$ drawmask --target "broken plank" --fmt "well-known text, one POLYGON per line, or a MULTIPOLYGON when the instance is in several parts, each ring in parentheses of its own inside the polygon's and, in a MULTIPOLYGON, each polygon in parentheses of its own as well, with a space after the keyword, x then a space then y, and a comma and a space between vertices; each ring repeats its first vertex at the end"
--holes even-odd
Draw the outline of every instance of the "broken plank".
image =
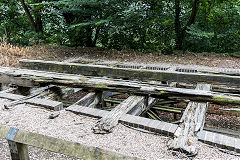
POLYGON ((145 113, 153 106, 158 102, 158 99, 156 98, 149 97, 145 97, 145 101, 137 105, 132 109, 128 112, 128 114, 135 115, 135 116, 139 116, 145 113))
POLYGON ((92 129, 94 133, 99 133, 103 134, 111 132, 113 128, 117 125, 119 120, 121 116, 125 114, 129 111, 136 106, 140 106, 137 104, 144 104, 144 97, 140 96, 130 96, 120 104, 117 106, 99 121, 93 129, 92 129))
MULTIPOLYGON (((174 132, 175 139, 171 142, 170 147, 172 149, 179 150, 183 150, 186 152, 191 155, 195 155, 199 152, 195 145, 197 140, 197 134, 201 131, 202 131, 204 126, 205 120, 205 115, 207 110, 208 104, 209 103, 190 102, 189 103, 183 114, 178 127, 175 133, 174 132)), ((196 90, 208 90, 208 92, 211 88, 211 85, 207 84, 198 84, 196 88, 196 90)))
POLYGON ((12 92, 16 90, 16 88, 7 88, 7 89, 0 91, 0 95, 2 93, 8 93, 12 92))
MULTIPOLYGON (((29 99, 24 102, 24 103, 40 106, 53 110, 57 111, 58 110, 62 110, 63 108, 63 104, 60 102, 55 101, 46 99, 34 98, 30 99, 29 99)), ((2 98, 7 99, 15 101, 21 99, 23 99, 25 96, 18 95, 10 93, 0 93, 0 98, 2 98)))
POLYGON ((83 106, 93 108, 99 103, 100 99, 100 97, 98 93, 92 92, 90 93, 89 93, 82 98, 78 101, 72 105, 67 108, 66 110, 73 108, 71 107, 76 107, 76 105, 81 106, 83 106))

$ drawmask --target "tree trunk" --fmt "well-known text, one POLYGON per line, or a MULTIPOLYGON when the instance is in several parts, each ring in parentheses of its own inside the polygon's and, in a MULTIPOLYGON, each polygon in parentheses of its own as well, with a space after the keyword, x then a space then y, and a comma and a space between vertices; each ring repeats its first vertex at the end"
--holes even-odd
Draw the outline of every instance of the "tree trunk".
MULTIPOLYGON (((29 9, 25 3, 25 1, 24 0, 20 0, 20 1, 25 12, 30 22, 32 27, 35 32, 43 32, 43 27, 42 23, 41 14, 39 11, 34 12, 36 23, 34 20, 33 16, 31 14, 29 9)), ((39 2, 37 3, 41 2, 41 0, 37 0, 33 2, 39 2)))
POLYGON ((184 28, 181 27, 180 18, 181 7, 180 6, 180 0, 175 0, 175 25, 176 41, 176 49, 181 50, 183 49, 183 44, 186 34, 186 32, 188 28, 189 27, 193 24, 195 23, 199 1, 200 0, 194 0, 192 7, 192 9, 190 17, 187 23, 184 28))
POLYGON ((184 33, 187 29, 187 27, 190 27, 193 23, 194 25, 197 13, 198 6, 199 0, 194 0, 192 8, 191 16, 190 16, 189 20, 184 29, 184 33))
POLYGON ((96 46, 97 40, 99 36, 100 28, 98 25, 96 28, 95 38, 94 36, 93 44, 94 48, 96 46))
POLYGON ((35 33, 37 30, 37 28, 33 18, 30 12, 28 7, 26 5, 24 1, 25 0, 20 0, 20 1, 25 12, 31 24, 33 29, 34 29, 35 33))
POLYGON ((176 48, 177 50, 181 50, 182 48, 183 41, 183 37, 181 25, 180 20, 180 15, 181 9, 180 4, 180 0, 175 0, 175 25, 176 41, 176 48))
POLYGON ((6 38, 6 43, 9 44, 10 42, 10 37, 7 26, 5 25, 3 25, 6 38))
POLYGON ((86 42, 85 43, 86 47, 95 47, 93 46, 92 35, 92 27, 91 26, 87 26, 86 29, 86 42))
MULTIPOLYGON (((36 7, 34 7, 34 13, 33 13, 35 17, 35 23, 37 31, 35 32, 39 32, 43 33, 43 24, 42 19, 41 10, 36 9, 36 7)), ((43 1, 41 0, 34 0, 34 3, 40 3, 43 1)))

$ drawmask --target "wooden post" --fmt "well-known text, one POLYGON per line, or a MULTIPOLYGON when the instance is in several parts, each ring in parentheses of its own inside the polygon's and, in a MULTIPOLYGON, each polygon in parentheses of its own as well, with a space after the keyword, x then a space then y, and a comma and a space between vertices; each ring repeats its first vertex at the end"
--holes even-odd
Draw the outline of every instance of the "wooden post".
POLYGON ((28 145, 24 144, 11 141, 8 141, 9 146, 11 155, 11 159, 14 160, 29 160, 28 147, 28 145))
POLYGON ((8 142, 11 155, 11 159, 14 160, 29 160, 28 148, 29 147, 25 144, 14 142, 14 139, 17 133, 18 133, 18 129, 16 128, 11 128, 8 133, 6 137, 6 138, 8 142))

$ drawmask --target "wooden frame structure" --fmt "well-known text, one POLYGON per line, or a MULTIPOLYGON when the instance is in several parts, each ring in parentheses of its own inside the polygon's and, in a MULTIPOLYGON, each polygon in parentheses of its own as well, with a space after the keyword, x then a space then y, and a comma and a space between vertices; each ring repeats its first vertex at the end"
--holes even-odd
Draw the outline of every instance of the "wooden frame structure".
MULTIPOLYGON (((4 67, 0 67, 0 83, 9 84, 25 87, 37 87, 51 85, 57 85, 73 87, 80 87, 91 92, 76 103, 70 106, 66 110, 76 113, 101 118, 96 127, 92 129, 96 133, 108 133, 120 122, 135 127, 175 137, 175 148, 183 149, 192 155, 197 153, 193 145, 186 146, 186 142, 191 142, 188 135, 182 138, 184 133, 190 129, 185 128, 194 122, 189 122, 189 117, 184 119, 184 115, 189 114, 191 109, 191 115, 196 118, 193 138, 211 144, 238 152, 240 152, 240 139, 204 130, 203 129, 207 107, 207 102, 240 105, 240 95, 231 93, 239 93, 240 79, 240 70, 229 70, 205 68, 206 69, 199 69, 168 67, 141 66, 113 65, 100 65, 69 63, 35 60, 21 60, 22 66, 29 69, 20 69, 4 67), (153 106, 159 98, 164 99, 164 98, 190 101, 189 105, 183 114, 180 125, 173 124, 155 120, 152 120, 137 116, 153 106), (106 111, 95 108, 103 99, 109 96, 102 93, 106 91, 126 93, 133 95, 120 103, 111 111, 106 111), (167 85, 171 82, 181 82, 180 87, 171 87, 167 85), (207 90, 198 89, 205 85, 199 82, 210 83, 207 90), (197 89, 192 88, 197 84, 197 89), (168 82, 164 84, 160 82, 168 82), (211 87, 213 91, 209 91, 211 87), (181 145, 177 144, 181 141, 181 145)), ((27 152, 26 145, 30 145, 57 152, 80 158, 91 155, 97 159, 96 152, 101 154, 100 159, 109 158, 124 159, 126 157, 105 151, 100 152, 95 148, 88 148, 89 151, 85 153, 86 148, 78 144, 72 143, 40 135, 0 126, 0 138, 6 138, 12 146, 19 150, 20 155, 14 154, 14 149, 12 157, 19 157, 24 156, 27 152), (61 144, 64 148, 68 145, 71 145, 73 151, 62 151, 61 144), (41 144, 34 144, 30 139, 40 139, 41 144), (49 146, 48 142, 55 143, 51 141, 56 141, 57 146, 49 146), (12 139, 6 134, 16 134, 12 139), (18 138, 16 135, 21 135, 27 139, 18 138), (81 153, 75 153, 79 149, 81 153), (46 143, 42 141, 46 139, 46 143)), ((37 105, 41 105, 54 110, 59 110, 63 109, 62 103, 50 100, 44 102, 40 99, 36 98, 34 100, 30 98, 23 102, 37 105)), ((5 98, 15 100, 22 99, 26 99, 26 97, 9 93, 0 93, 0 98, 5 98)))

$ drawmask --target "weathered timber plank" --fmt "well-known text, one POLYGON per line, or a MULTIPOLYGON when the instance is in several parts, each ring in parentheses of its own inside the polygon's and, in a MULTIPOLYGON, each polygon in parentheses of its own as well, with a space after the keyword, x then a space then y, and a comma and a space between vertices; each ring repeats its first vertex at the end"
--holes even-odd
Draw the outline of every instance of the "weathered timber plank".
POLYGON ((97 105, 100 100, 99 96, 96 94, 98 93, 92 92, 90 93, 89 93, 78 101, 79 102, 74 103, 81 106, 90 107, 92 108, 97 105))
POLYGON ((31 60, 21 60, 20 62, 23 67, 31 69, 40 70, 60 72, 65 73, 78 74, 90 76, 101 76, 99 77, 105 76, 113 78, 136 79, 143 81, 153 80, 162 81, 176 82, 193 83, 197 83, 201 82, 215 84, 223 84, 231 86, 234 85, 238 85, 239 87, 240 81, 240 74, 236 76, 225 75, 230 72, 219 72, 219 74, 214 74, 209 69, 209 73, 205 70, 199 73, 183 72, 180 71, 178 72, 174 70, 173 71, 163 70, 156 70, 140 69, 122 68, 114 67, 99 65, 84 64, 72 63, 68 63, 53 61, 31 60))
MULTIPOLYGON (((48 108, 52 110, 59 111, 57 110, 61 110, 63 109, 63 105, 62 102, 59 102, 51 100, 46 99, 34 98, 30 98, 32 99, 27 99, 27 100, 23 102, 25 103, 35 105, 36 105, 48 108)), ((8 99, 11 100, 16 101, 20 99, 24 99, 25 97, 25 96, 13 94, 11 93, 0 93, 0 98, 8 99)))
POLYGON ((102 120, 99 120, 95 127, 92 128, 93 132, 95 133, 99 133, 103 134, 111 132, 113 128, 117 125, 120 118, 120 117, 128 112, 133 108, 136 106, 143 105, 144 105, 144 101, 145 97, 141 96, 130 96, 120 104, 118 105, 105 116, 100 119, 102 120))
POLYGON ((10 109, 12 107, 16 106, 16 105, 24 103, 28 100, 38 96, 42 94, 45 94, 45 90, 47 90, 53 87, 53 85, 48 86, 39 88, 38 89, 34 91, 34 90, 31 92, 33 93, 27 96, 25 96, 19 99, 12 102, 8 102, 10 103, 4 105, 4 106, 6 109, 10 109))
POLYGON ((127 114, 129 114, 137 116, 141 115, 141 113, 145 111, 147 106, 147 104, 145 103, 152 103, 152 101, 150 100, 147 99, 149 98, 145 98, 145 101, 142 101, 136 105, 127 112, 127 114), (146 102, 147 100, 149 102, 146 102))
MULTIPOLYGON (((233 86, 217 85, 212 85, 211 84, 212 88, 211 90, 215 92, 229 93, 238 94, 240 93, 240 88, 237 86, 233 86)), ((194 88, 195 86, 195 84, 179 83, 177 83, 177 87, 182 88, 194 88)))
MULTIPOLYGON (((175 133, 174 134, 175 138, 174 139, 170 144, 170 148, 178 150, 183 150, 187 152, 187 153, 191 155, 195 155, 199 152, 195 145, 197 140, 197 136, 198 132, 202 131, 204 126, 205 120, 205 114, 207 110, 208 105, 207 103, 189 102, 189 103, 183 114, 178 127, 175 133)), ((198 84, 196 88, 196 90, 205 90, 209 91, 211 89, 211 85, 207 84, 198 84)))
POLYGON ((22 83, 18 83, 18 80, 29 81, 25 84, 32 84, 36 85, 45 84, 52 84, 65 85, 77 87, 87 88, 101 90, 105 90, 116 91, 125 93, 129 93, 145 95, 149 95, 154 98, 164 98, 169 97, 187 99, 194 101, 206 101, 210 102, 223 103, 240 104, 240 97, 234 95, 200 90, 178 88, 168 87, 164 87, 160 85, 145 83, 137 81, 131 81, 101 77, 90 77, 78 75, 52 72, 38 71, 31 70, 1 67, 0 70, 0 83, 3 77, 8 76, 8 83, 19 85, 23 85, 22 83))
MULTIPOLYGON (((163 70, 185 72, 193 72, 208 73, 217 74, 236 75, 240 75, 240 69, 226 68, 213 67, 203 66, 190 65, 174 64, 177 66, 172 66, 172 64, 169 64, 161 63, 157 65, 152 64, 148 65, 131 65, 127 63, 121 63, 119 66, 119 62, 115 62, 111 61, 112 62, 107 61, 103 62, 105 61, 100 62, 95 60, 85 60, 80 58, 80 59, 75 60, 71 61, 72 60, 66 61, 63 62, 67 62, 74 63, 87 64, 102 65, 106 66, 110 66, 115 67, 124 66, 124 68, 135 68, 144 69, 163 70)), ((28 59, 27 61, 33 61, 29 59, 28 59)))
MULTIPOLYGON (((154 120, 142 117, 126 114, 125 114, 120 118, 119 122, 122 123, 135 127, 163 134, 173 136, 177 129, 178 125, 165 122, 157 120, 154 120)), ((226 149, 227 148, 231 148, 235 151, 239 153, 240 153, 240 138, 237 138, 231 137, 236 143, 234 145, 225 141, 220 141, 216 138, 214 138, 216 135, 221 138, 220 140, 228 138, 230 136, 228 136, 218 133, 202 130, 202 131, 197 133, 198 140, 202 141, 211 145, 226 149), (206 137, 205 135, 211 136, 215 136, 211 139, 206 137)), ((108 111, 102 110, 94 108, 84 107, 77 105, 76 106, 71 108, 71 110, 67 110, 78 114, 80 114, 89 116, 97 118, 101 118, 105 116, 110 112, 108 111)))
POLYGON ((2 139, 6 138, 6 137, 8 133, 10 128, 6 126, 0 125, 0 138, 2 139))
MULTIPOLYGON (((133 157, 129 157, 113 152, 109 151, 96 147, 89 146, 83 145, 79 143, 67 141, 47 136, 35 133, 29 132, 22 130, 18 130, 15 137, 14 136, 13 141, 21 144, 25 144, 43 149, 63 154, 81 159, 92 159, 101 160, 118 159, 116 160, 125 159, 138 159, 133 157)), ((6 138, 7 134, 10 129, 9 127, 3 126, 0 125, 0 138, 6 138)))
POLYGON ((103 101, 104 99, 116 94, 116 93, 105 91, 101 92, 103 93, 99 92, 93 92, 89 93, 83 97, 78 101, 72 105, 68 107, 67 108, 67 109, 73 107, 77 106, 75 105, 83 106, 87 107, 94 108, 99 104, 99 102, 103 101))

